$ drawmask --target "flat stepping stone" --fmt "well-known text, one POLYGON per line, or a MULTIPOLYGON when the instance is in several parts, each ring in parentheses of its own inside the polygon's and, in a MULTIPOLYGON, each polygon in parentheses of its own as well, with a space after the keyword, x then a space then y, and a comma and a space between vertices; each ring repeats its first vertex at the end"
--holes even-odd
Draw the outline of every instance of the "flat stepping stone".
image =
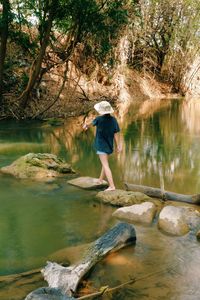
POLYGON ((126 191, 124 190, 117 189, 113 191, 101 191, 95 196, 103 202, 106 203, 108 203, 115 206, 129 206, 135 204, 139 204, 151 200, 151 198, 144 194, 139 192, 126 191))
POLYGON ((135 204, 131 206, 123 207, 117 209, 113 214, 113 216, 118 218, 125 219, 132 222, 137 222, 142 223, 151 224, 156 213, 156 207, 154 203, 150 202, 146 202, 139 204, 135 204))
POLYGON ((80 177, 67 181, 69 184, 85 189, 89 189, 89 190, 105 188, 109 185, 108 184, 106 181, 103 181, 100 185, 98 182, 98 178, 88 177, 80 177))

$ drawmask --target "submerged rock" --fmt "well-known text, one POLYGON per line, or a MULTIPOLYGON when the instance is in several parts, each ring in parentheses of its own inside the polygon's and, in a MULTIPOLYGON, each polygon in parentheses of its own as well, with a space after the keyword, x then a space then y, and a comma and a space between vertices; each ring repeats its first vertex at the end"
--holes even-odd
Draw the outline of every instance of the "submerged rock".
POLYGON ((189 231, 189 227, 186 221, 185 215, 183 209, 183 208, 169 205, 169 206, 164 207, 160 213, 158 221, 158 227, 165 232, 173 235, 177 235, 179 236, 187 234, 189 231))
POLYGON ((113 214, 113 216, 131 221, 132 222, 137 222, 149 224, 152 223, 154 217, 156 213, 156 205, 150 202, 145 202, 141 204, 136 204, 131 206, 125 207, 120 208, 116 210, 113 214))
POLYGON ((69 184, 85 189, 97 189, 104 188, 108 186, 108 183, 105 181, 99 184, 97 178, 87 177, 79 177, 68 181, 69 184))
POLYGON ((105 203, 109 203, 115 206, 129 206, 135 204, 139 204, 150 200, 151 198, 142 193, 138 192, 126 191, 118 189, 117 189, 113 191, 103 191, 99 192, 96 196, 97 198, 102 200, 105 203))
POLYGON ((10 174, 19 178, 27 178, 42 179, 62 176, 66 174, 75 173, 69 164, 65 162, 61 159, 59 158, 55 155, 47 153, 30 153, 26 155, 21 157, 12 163, 11 165, 4 167, 1 168, 1 172, 8 174, 10 174))

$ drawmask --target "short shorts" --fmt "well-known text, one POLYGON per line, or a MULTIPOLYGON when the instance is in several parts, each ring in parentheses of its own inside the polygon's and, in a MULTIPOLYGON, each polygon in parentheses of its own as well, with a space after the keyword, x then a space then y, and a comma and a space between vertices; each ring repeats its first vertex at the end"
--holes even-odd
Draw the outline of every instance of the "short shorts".
POLYGON ((99 155, 100 154, 107 154, 107 153, 100 151, 95 152, 99 155))

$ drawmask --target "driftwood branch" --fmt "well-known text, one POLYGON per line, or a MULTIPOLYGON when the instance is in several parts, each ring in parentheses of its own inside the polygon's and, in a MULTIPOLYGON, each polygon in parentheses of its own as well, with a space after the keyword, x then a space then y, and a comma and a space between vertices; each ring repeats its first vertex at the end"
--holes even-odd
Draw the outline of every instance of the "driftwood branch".
POLYGON ((34 298, 32 292, 29 296, 29 299, 27 296, 26 300, 76 300, 74 299, 81 300, 86 300, 95 299, 106 294, 115 292, 127 286, 128 285, 134 284, 136 282, 147 279, 148 278, 157 275, 162 274, 166 272, 170 272, 171 270, 176 268, 177 267, 173 265, 172 267, 168 266, 155 272, 149 273, 148 274, 138 278, 132 278, 129 280, 116 286, 110 288, 109 286, 101 287, 99 291, 86 295, 77 298, 69 297, 65 295, 62 294, 59 290, 52 288, 40 288, 35 291, 34 298), (30 297, 31 295, 32 293, 32 297, 30 297))
POLYGON ((169 272, 169 268, 170 270, 169 266, 168 268, 162 269, 158 271, 150 273, 144 276, 137 278, 133 278, 129 280, 114 287, 110 288, 107 286, 104 288, 102 288, 102 291, 100 291, 86 295, 82 296, 76 299, 80 300, 93 299, 94 297, 101 296, 107 293, 111 293, 123 288, 128 285, 134 284, 134 283, 148 278, 156 275, 166 273, 164 272, 169 272))
POLYGON ((124 183, 125 185, 126 190, 130 191, 141 192, 151 197, 159 198, 164 200, 168 200, 180 202, 184 202, 193 204, 200 205, 200 194, 190 195, 180 194, 168 191, 163 191, 162 189, 150 187, 148 186, 138 185, 126 183, 124 183))
POLYGON ((63 267, 55 263, 49 262, 42 272, 44 276, 44 278, 48 283, 50 287, 58 288, 62 290, 64 294, 70 295, 75 292, 80 281, 85 274, 100 260, 111 251, 115 251, 121 248, 126 246, 131 243, 135 242, 136 238, 135 231, 132 225, 125 223, 119 223, 101 237, 91 245, 82 261, 74 266, 67 267, 63 267))
POLYGON ((94 242, 89 248, 86 253, 81 262, 78 263, 69 267, 64 267, 56 263, 48 262, 46 267, 42 271, 44 278, 48 283, 49 287, 47 288, 42 288, 34 291, 26 297, 26 300, 38 300, 53 299, 58 300, 75 299, 70 296, 76 292, 78 285, 81 280, 95 264, 105 257, 109 253, 120 249, 128 245, 135 243, 136 239, 136 234, 133 225, 126 223, 118 223, 101 237, 94 242), (40 294, 40 298, 38 298, 38 293, 40 294), (46 298, 48 294, 49 298, 46 298))

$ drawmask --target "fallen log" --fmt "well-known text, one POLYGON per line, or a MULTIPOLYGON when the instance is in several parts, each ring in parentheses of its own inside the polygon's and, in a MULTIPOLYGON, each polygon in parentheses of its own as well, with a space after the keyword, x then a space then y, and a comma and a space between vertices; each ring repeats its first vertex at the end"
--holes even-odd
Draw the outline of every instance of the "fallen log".
POLYGON ((76 291, 79 283, 81 280, 96 263, 102 259, 109 253, 120 249, 131 244, 135 243, 136 239, 136 234, 133 225, 126 223, 118 223, 101 237, 91 244, 83 258, 80 262, 74 265, 68 267, 64 267, 56 263, 48 262, 46 266, 42 271, 44 278, 48 283, 49 287, 47 288, 41 288, 34 291, 27 296, 25 300, 44 300, 48 299, 57 300, 61 300, 74 299, 72 296, 76 291))
POLYGON ((58 289, 54 288, 46 287, 43 287, 39 288, 27 295, 28 296, 24 299, 27 300, 74 300, 75 298, 65 295, 58 289))
POLYGON ((173 201, 184 202, 193 204, 200 205, 200 194, 190 195, 180 194, 168 191, 162 190, 158 188, 155 188, 147 186, 124 183, 125 187, 126 190, 130 191, 141 192, 151 197, 159 198, 165 200, 169 200, 173 201))

